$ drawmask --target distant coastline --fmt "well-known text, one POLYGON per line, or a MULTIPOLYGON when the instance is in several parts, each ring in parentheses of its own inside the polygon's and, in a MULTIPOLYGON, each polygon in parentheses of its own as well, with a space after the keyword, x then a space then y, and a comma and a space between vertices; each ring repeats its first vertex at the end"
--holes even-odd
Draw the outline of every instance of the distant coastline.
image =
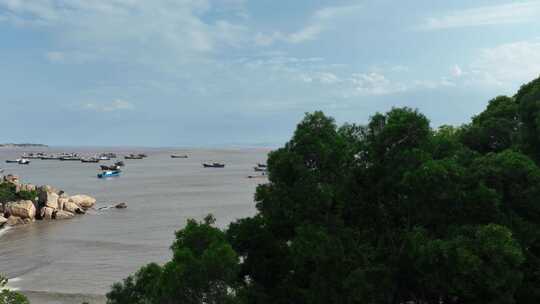
POLYGON ((25 143, 18 143, 20 144, 14 143, 3 143, 5 144, 0 144, 0 148, 20 148, 35 147, 39 147, 46 148, 49 146, 44 144, 25 143))

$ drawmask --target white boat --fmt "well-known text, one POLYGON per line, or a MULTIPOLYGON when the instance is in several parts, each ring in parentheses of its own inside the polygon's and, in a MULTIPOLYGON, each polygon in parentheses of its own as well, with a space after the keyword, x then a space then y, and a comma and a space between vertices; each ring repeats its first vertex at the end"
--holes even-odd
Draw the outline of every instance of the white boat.
POLYGON ((22 159, 18 159, 18 164, 22 165, 26 165, 30 164, 30 160, 23 158, 22 159))

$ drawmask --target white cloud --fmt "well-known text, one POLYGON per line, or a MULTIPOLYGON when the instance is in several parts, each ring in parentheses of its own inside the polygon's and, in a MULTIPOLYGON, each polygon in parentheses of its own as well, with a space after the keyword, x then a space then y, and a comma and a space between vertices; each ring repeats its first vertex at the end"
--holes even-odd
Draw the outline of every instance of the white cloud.
POLYGON ((134 109, 134 105, 129 102, 128 102, 124 100, 118 99, 108 103, 99 103, 101 104, 93 103, 87 103, 83 105, 83 109, 88 110, 102 112, 110 112, 134 109))
MULTIPOLYGON (((117 60, 146 62, 161 61, 171 64, 191 61, 195 58, 203 58, 223 47, 237 47, 247 38, 246 27, 226 20, 205 21, 204 15, 212 10, 214 3, 217 8, 223 5, 220 1, 198 0, 173 1, 167 0, 140 1, 134 0, 40 0, 0 0, 0 21, 9 22, 17 26, 38 27, 49 32, 63 49, 51 51, 46 55, 49 60, 59 62, 79 61, 82 57, 91 60, 101 59, 108 61, 117 60)), ((241 5, 242 0, 227 0, 227 3, 241 5)))
POLYGON ((260 46, 268 46, 278 42, 284 42, 294 44, 315 40, 324 32, 331 29, 336 21, 347 16, 354 15, 361 6, 359 5, 351 5, 349 6, 340 6, 328 7, 317 10, 311 17, 307 25, 300 29, 289 33, 284 33, 277 31, 270 33, 257 33, 255 37, 255 43, 260 46))
POLYGON ((493 25, 523 23, 536 21, 540 15, 540 1, 515 1, 503 4, 466 9, 458 11, 449 12, 448 14, 436 17, 432 17, 425 20, 418 28, 422 30, 435 30, 456 28, 493 25))
POLYGON ((527 82, 539 76, 540 72, 540 41, 522 41, 504 44, 491 48, 481 50, 476 58, 470 65, 467 74, 467 82, 473 84, 478 84, 502 87, 511 90, 515 90, 517 86, 527 82))

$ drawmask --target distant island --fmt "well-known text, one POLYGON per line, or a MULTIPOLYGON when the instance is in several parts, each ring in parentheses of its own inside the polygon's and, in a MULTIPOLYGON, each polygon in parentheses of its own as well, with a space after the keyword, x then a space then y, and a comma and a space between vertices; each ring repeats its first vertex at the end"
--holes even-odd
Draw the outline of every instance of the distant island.
POLYGON ((31 147, 41 147, 45 148, 49 146, 47 145, 42 144, 26 143, 18 143, 20 144, 14 143, 3 143, 5 144, 0 144, 0 148, 14 148, 20 147, 24 148, 31 147))

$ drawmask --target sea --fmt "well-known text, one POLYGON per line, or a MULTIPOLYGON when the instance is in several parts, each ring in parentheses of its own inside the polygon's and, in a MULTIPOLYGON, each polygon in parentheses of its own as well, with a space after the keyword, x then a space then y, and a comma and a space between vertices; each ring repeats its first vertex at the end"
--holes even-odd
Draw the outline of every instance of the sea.
POLYGON ((142 266, 151 262, 163 263, 171 258, 170 246, 174 239, 174 232, 182 228, 188 219, 202 220, 207 214, 213 214, 218 227, 225 228, 232 222, 255 214, 254 192, 258 184, 267 182, 266 178, 247 178, 258 174, 252 169, 256 164, 265 162, 270 149, 264 148, 197 149, 163 148, 64 148, 0 148, 0 168, 4 168, 4 174, 18 175, 23 182, 39 185, 51 185, 70 194, 89 194, 97 199, 96 208, 85 215, 62 221, 37 221, 31 224, 0 230, 0 272, 9 278, 9 287, 27 295, 33 304, 106 303, 105 296, 112 284, 135 272, 142 266), (5 160, 18 158, 23 152, 39 152, 49 153, 62 152, 73 152, 89 155, 105 152, 115 152, 126 164, 120 177, 97 179, 99 164, 52 160, 32 160, 30 165, 7 164, 5 160), (130 153, 144 153, 149 156, 142 160, 124 160, 122 156, 130 153), (202 162, 222 162, 226 164, 225 168, 203 168, 202 162), (128 209, 96 209, 122 202, 127 203, 128 209), (187 159, 170 158, 171 154, 187 154, 187 159))

